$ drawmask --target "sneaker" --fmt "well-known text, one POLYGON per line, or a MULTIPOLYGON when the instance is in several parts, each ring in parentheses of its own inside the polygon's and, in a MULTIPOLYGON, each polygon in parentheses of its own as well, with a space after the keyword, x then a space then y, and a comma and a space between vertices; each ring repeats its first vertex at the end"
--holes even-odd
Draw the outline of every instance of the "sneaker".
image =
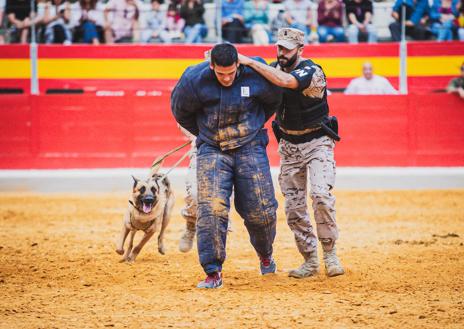
POLYGON ((336 250, 335 247, 330 251, 324 251, 324 257, 323 255, 325 266, 326 272, 329 277, 332 277, 344 274, 344 270, 336 254, 336 250))
POLYGON ((319 271, 319 261, 317 255, 317 251, 316 251, 309 253, 305 258, 305 262, 298 268, 289 272, 289 277, 298 278, 303 278, 310 277, 316 275, 319 271))
POLYGON ((267 258, 262 258, 260 261, 260 266, 261 274, 264 275, 269 274, 276 273, 276 264, 273 258, 271 257, 267 258))
POLYGON ((223 284, 221 272, 215 272, 215 273, 208 275, 205 280, 204 280, 199 283, 198 282, 197 288, 208 289, 212 289, 221 288, 223 284))
POLYGON ((187 227, 180 239, 179 244, 179 250, 184 253, 188 252, 192 249, 193 245, 193 241, 196 233, 195 227, 192 228, 188 226, 187 227))

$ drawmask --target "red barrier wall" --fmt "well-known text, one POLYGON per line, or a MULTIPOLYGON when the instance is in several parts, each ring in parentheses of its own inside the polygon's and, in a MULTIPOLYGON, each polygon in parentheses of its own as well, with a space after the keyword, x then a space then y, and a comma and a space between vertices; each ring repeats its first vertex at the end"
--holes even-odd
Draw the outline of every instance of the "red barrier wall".
MULTIPOLYGON (((169 110, 169 95, 147 96, 102 97, 83 95, 35 96, 13 95, 0 97, 0 169, 56 168, 91 168, 148 167, 154 158, 184 141, 169 110)), ((419 96, 355 96, 333 95, 329 97, 331 112, 339 117, 342 140, 336 147, 336 158, 338 166, 464 166, 464 102, 456 96, 444 94, 419 96)), ((268 151, 273 167, 279 164, 276 142, 272 135, 268 151)), ((181 154, 170 157, 166 164, 172 164, 181 154)))

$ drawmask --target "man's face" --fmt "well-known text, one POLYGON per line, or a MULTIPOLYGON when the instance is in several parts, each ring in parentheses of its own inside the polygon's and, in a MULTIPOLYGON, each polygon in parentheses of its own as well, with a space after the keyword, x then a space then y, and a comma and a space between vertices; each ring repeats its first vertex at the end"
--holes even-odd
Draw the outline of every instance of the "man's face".
POLYGON ((297 47, 291 50, 288 49, 282 46, 278 45, 277 55, 277 59, 280 67, 284 68, 287 67, 291 67, 296 61, 301 52, 300 51, 301 47, 297 47))
POLYGON ((229 66, 222 66, 211 64, 210 67, 214 72, 220 84, 225 87, 228 87, 232 85, 235 79, 239 63, 235 63, 229 66))
POLYGON ((153 1, 151 5, 152 5, 152 9, 155 11, 158 11, 160 7, 160 3, 156 1, 153 1))
POLYGON ((363 67, 363 74, 365 78, 365 79, 369 80, 372 79, 373 75, 372 65, 368 64, 364 64, 363 67))

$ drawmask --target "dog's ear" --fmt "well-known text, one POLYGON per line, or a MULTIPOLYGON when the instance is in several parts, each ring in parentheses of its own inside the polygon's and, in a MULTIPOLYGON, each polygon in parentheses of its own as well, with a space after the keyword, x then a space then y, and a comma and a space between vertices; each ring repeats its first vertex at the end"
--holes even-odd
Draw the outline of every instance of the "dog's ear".
POLYGON ((132 175, 133 181, 134 181, 133 186, 133 188, 134 190, 139 180, 135 177, 132 175))
POLYGON ((164 183, 168 190, 169 188, 170 190, 170 183, 167 177, 165 177, 162 182, 164 183))

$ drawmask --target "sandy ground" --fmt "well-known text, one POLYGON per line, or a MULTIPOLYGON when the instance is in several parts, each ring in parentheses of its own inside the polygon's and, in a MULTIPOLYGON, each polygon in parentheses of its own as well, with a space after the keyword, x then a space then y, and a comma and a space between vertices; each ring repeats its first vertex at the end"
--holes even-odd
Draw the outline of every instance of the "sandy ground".
POLYGON ((356 192, 337 191, 338 222, 340 227, 339 254, 347 272, 344 276, 328 279, 323 272, 314 278, 299 280, 287 277, 287 271, 299 265, 301 261, 280 207, 278 219, 278 234, 275 244, 275 256, 279 269, 277 274, 264 277, 259 275, 257 258, 252 249, 243 225, 236 213, 232 212, 234 229, 228 238, 228 256, 224 268, 224 288, 212 291, 197 290, 195 285, 203 276, 195 249, 187 254, 180 253, 176 246, 185 224, 179 214, 183 199, 179 197, 167 236, 167 256, 156 253, 155 239, 149 242, 133 266, 118 262, 120 258, 112 249, 121 227, 122 215, 127 203, 127 195, 0 194, 0 328, 211 328, 360 328, 464 328, 464 190, 447 191, 356 192))

